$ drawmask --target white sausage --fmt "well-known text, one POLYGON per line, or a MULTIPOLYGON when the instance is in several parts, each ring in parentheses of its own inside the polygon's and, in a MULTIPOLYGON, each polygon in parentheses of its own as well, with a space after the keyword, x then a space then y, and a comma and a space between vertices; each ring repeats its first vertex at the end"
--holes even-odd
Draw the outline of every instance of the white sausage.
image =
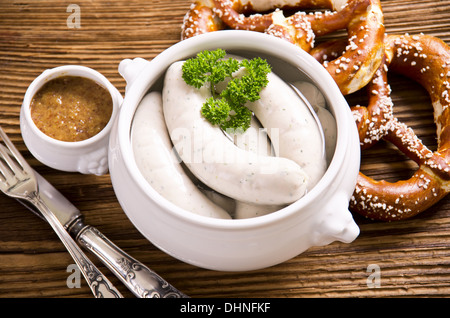
POLYGON ((328 165, 330 163, 334 154, 337 138, 337 126, 336 121, 334 117, 331 113, 326 107, 326 102, 325 98, 322 93, 314 84, 308 82, 300 81, 293 84, 303 93, 303 94, 308 100, 314 109, 321 123, 323 129, 325 140, 326 156, 328 165))
POLYGON ((252 110, 261 123, 267 130, 278 156, 287 158, 293 160, 303 168, 309 178, 307 186, 309 190, 318 182, 325 172, 326 168, 326 160, 320 133, 319 129, 312 115, 307 107, 290 86, 272 72, 267 75, 269 81, 267 86, 260 91, 260 99, 254 102, 249 102, 245 105, 252 110))
POLYGON ((299 89, 305 97, 310 103, 313 107, 316 113, 319 107, 324 108, 326 107, 326 102, 325 98, 319 89, 313 84, 309 82, 303 81, 298 81, 294 83, 293 83, 295 87, 299 89))
POLYGON ((253 115, 250 126, 245 132, 228 133, 233 140, 235 145, 240 148, 260 155, 267 156, 272 156, 274 155, 273 151, 267 131, 263 128, 253 115))
POLYGON ((233 199, 225 196, 213 190, 206 188, 202 188, 202 186, 200 186, 200 190, 213 202, 224 209, 224 210, 228 212, 233 219, 234 217, 234 212, 236 208, 236 200, 233 199))
POLYGON ((171 142, 166 127, 163 115, 161 93, 157 92, 152 92, 144 96, 136 111, 132 126, 132 143, 135 159, 138 167, 144 177, 155 190, 169 201, 184 209, 197 214, 210 217, 228 219, 232 217, 224 210, 210 201, 193 183, 185 173, 173 151, 171 142))
MULTIPOLYGON (((235 145, 241 148, 261 155, 272 156, 274 155, 270 141, 266 131, 256 119, 255 117, 252 117, 250 129, 249 127, 245 132, 232 135, 235 145)), ((243 219, 261 216, 277 211, 284 207, 286 205, 267 205, 255 204, 239 201, 235 201, 235 210, 234 208, 233 218, 238 219, 243 219)))
POLYGON ((279 210, 285 206, 273 205, 259 205, 247 203, 246 202, 236 201, 236 207, 234 213, 234 219, 244 219, 256 217, 266 215, 274 212, 279 210))
POLYGON ((201 115, 200 110, 203 104, 211 95, 208 86, 197 89, 186 84, 182 78, 182 68, 183 62, 179 61, 171 65, 166 72, 163 91, 163 110, 170 137, 180 157, 197 178, 211 188, 229 197, 242 201, 260 204, 285 204, 294 202, 306 193, 305 175, 302 169, 293 161, 285 158, 262 156, 243 150, 235 146, 223 133, 218 127, 213 126, 201 115))

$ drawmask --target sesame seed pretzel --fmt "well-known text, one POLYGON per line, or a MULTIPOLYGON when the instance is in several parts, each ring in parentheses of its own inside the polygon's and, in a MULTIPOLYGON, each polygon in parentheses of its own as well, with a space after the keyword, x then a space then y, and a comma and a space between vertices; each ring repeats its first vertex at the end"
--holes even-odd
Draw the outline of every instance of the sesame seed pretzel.
POLYGON ((263 32, 290 41, 308 52, 313 48, 316 36, 322 36, 341 29, 348 29, 348 40, 345 52, 333 61, 324 65, 336 82, 344 95, 352 93, 364 87, 370 81, 381 62, 383 54, 383 44, 384 32, 383 17, 380 0, 274 0, 270 1, 266 0, 196 0, 186 15, 182 27, 182 39, 203 33, 228 28, 263 32), (280 9, 293 9, 297 10, 310 9, 323 9, 335 11, 318 12, 307 14, 302 10, 286 18, 280 9), (266 12, 270 10, 276 10, 265 14, 255 13, 256 12, 266 12))
MULTIPOLYGON (((385 82, 379 80, 382 90, 373 90, 373 100, 388 105, 383 115, 383 122, 371 121, 370 116, 363 115, 355 117, 357 125, 361 128, 363 122, 377 133, 372 133, 373 139, 365 137, 361 139, 362 146, 368 146, 380 138, 392 143, 407 156, 418 164, 418 168, 410 179, 397 181, 393 183, 383 180, 377 181, 360 173, 354 193, 350 201, 350 209, 368 218, 386 221, 393 221, 409 218, 429 208, 447 195, 450 190, 450 96, 450 47, 436 37, 424 35, 388 35, 385 40, 386 62, 378 74, 385 82), (415 134, 413 130, 393 116, 388 100, 390 90, 383 72, 387 73, 387 69, 406 76, 416 81, 426 89, 430 96, 434 111, 434 117, 437 127, 438 149, 434 152, 427 148, 415 134)), ((374 108, 369 113, 376 114, 378 110, 374 108)))

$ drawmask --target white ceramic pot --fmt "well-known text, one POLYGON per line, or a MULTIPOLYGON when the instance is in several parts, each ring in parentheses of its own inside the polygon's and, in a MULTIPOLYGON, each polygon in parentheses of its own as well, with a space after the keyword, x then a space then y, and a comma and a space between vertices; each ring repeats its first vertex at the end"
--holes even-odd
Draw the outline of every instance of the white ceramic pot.
POLYGON ((121 61, 119 71, 127 82, 125 98, 110 138, 109 166, 113 186, 117 197, 126 214, 139 231, 156 246, 179 260, 208 269, 226 271, 242 271, 260 269, 284 262, 313 246, 321 246, 336 241, 351 243, 360 233, 348 209, 348 203, 354 189, 360 161, 359 137, 349 107, 332 78, 321 65, 308 54, 288 42, 262 33, 232 30, 209 33, 179 42, 163 52, 150 62, 140 58, 121 61), (318 184, 301 199, 281 210, 267 215, 248 219, 228 220, 210 218, 190 213, 172 204, 162 197, 149 185, 141 174, 134 160, 130 137, 130 129, 135 111, 141 99, 150 90, 161 89, 163 75, 168 66, 178 60, 186 59, 205 49, 210 50, 223 47, 228 53, 249 56, 262 56, 272 65, 273 71, 287 81, 304 80, 314 83, 322 92, 337 123, 337 136, 334 156, 325 174, 318 184))
POLYGON ((28 88, 25 94, 20 113, 20 126, 23 139, 27 147, 34 157, 44 164, 55 169, 70 172, 79 172, 85 174, 90 174, 101 175, 108 172, 108 149, 110 132, 113 125, 114 119, 117 116, 119 108, 123 100, 122 96, 116 88, 108 81, 106 77, 94 69, 78 65, 65 65, 46 70, 33 81, 28 88), (30 104, 36 92, 47 82, 61 76, 78 76, 88 78, 94 81, 109 91, 113 102, 113 109, 111 117, 106 127, 96 135, 83 141, 71 142, 62 141, 51 138, 44 133, 36 126, 31 117, 30 104))

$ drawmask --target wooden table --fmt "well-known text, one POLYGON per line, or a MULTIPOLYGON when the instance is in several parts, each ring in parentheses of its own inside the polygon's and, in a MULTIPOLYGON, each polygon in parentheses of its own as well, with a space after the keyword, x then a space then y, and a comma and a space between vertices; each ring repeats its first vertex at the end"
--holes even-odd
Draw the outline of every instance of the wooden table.
MULTIPOLYGON (((57 188, 85 214, 87 223, 95 226, 124 250, 147 265, 185 293, 193 297, 383 297, 426 296, 450 296, 450 201, 447 197, 427 211, 409 220, 389 223, 369 221, 358 215, 353 216, 361 229, 361 235, 351 244, 333 243, 327 246, 314 248, 282 264, 269 268, 250 272, 236 273, 210 271, 183 263, 159 250, 143 237, 129 221, 118 203, 108 175, 97 176, 60 172, 45 166, 32 157, 24 145, 19 128, 19 112, 24 94, 30 83, 45 69, 67 64, 79 64, 94 68, 102 73, 124 94, 125 82, 117 72, 118 64, 122 59, 140 57, 150 60, 163 50, 180 40, 180 26, 190 4, 187 0, 79 1, 2 0, 0 4, 0 124, 36 170, 57 188), (70 3, 76 3, 81 10, 80 28, 69 28, 66 21, 71 13, 66 10, 70 3), (380 281, 370 279, 378 268, 380 281)), ((66 281, 69 275, 66 268, 74 262, 50 227, 14 200, 0 195, 0 297, 23 298, 46 297, 93 297, 84 280, 79 288, 68 288, 66 281)), ((424 33, 438 36, 450 45, 450 0, 384 0, 382 4, 388 33, 424 33)), ((421 87, 403 78, 392 76, 391 82, 396 113, 416 131, 431 148, 435 142, 435 128, 429 99, 421 87)), ((379 147, 363 155, 363 171, 378 178, 396 179, 408 176, 415 167, 401 156, 392 155, 393 150, 379 147), (385 156, 391 159, 387 164, 385 156)), ((101 263, 93 258, 101 270, 106 273, 126 297, 134 297, 101 263)), ((364 99, 363 95, 348 96, 350 104, 364 99)))

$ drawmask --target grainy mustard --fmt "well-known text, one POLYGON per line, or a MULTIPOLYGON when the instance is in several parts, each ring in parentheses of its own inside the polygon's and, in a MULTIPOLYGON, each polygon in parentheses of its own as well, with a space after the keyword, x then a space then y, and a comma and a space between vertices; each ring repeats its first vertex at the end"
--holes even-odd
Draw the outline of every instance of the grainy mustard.
POLYGON ((112 113, 113 104, 111 95, 106 89, 92 80, 87 78, 76 76, 62 76, 49 81, 38 90, 31 101, 31 117, 38 128, 47 135, 57 140, 73 142, 87 139, 97 134, 107 125, 112 113))

